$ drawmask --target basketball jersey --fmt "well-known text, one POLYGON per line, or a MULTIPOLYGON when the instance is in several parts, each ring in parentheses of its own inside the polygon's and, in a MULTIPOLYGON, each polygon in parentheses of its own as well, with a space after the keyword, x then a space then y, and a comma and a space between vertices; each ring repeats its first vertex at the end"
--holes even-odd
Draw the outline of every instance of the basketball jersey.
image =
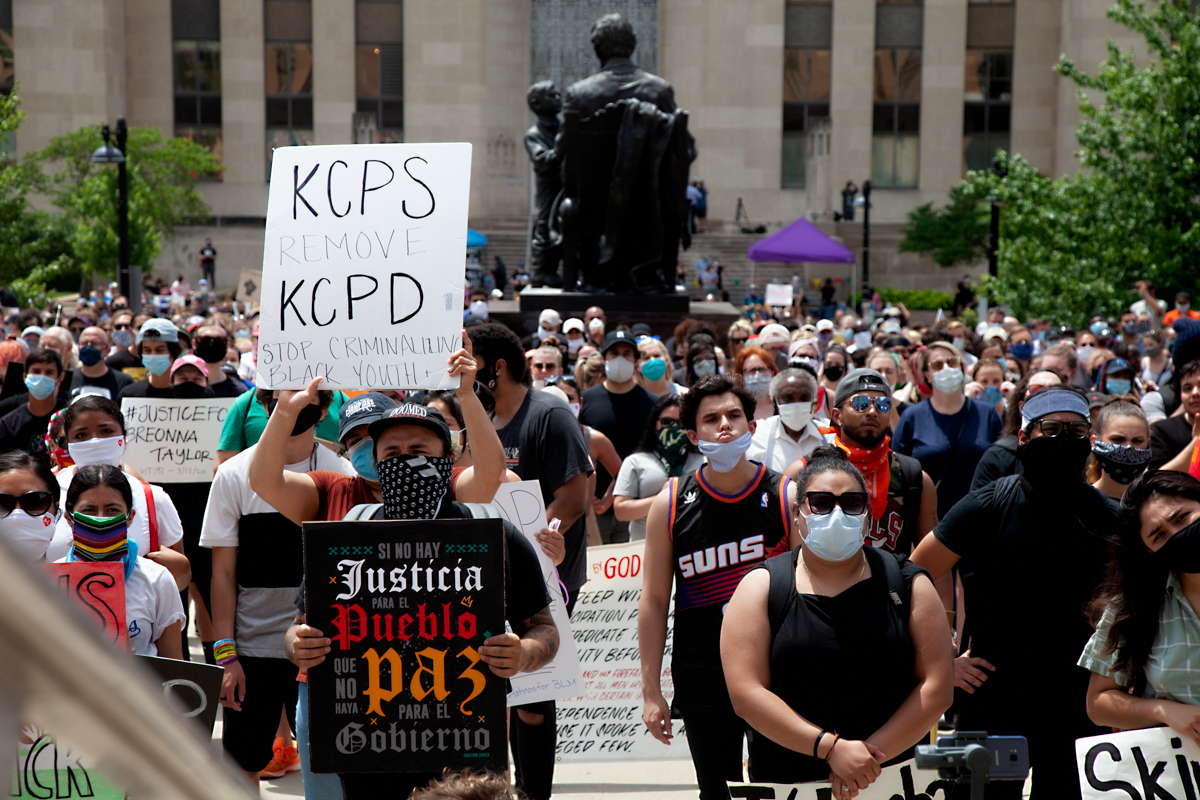
POLYGON ((742 577, 767 558, 789 551, 789 510, 786 503, 790 479, 752 461, 758 473, 738 495, 723 495, 706 482, 701 470, 669 480, 669 531, 673 544, 675 591, 674 632, 672 644, 672 673, 675 689, 674 703, 681 707, 714 706, 731 707, 720 661, 720 630, 725 608, 742 577))

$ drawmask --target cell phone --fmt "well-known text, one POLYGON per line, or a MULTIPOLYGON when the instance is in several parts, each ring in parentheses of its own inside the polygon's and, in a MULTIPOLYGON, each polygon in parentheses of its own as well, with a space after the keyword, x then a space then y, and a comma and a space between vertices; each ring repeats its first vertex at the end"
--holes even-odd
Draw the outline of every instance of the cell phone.
POLYGON ((1029 773, 1028 744, 1024 736, 990 736, 967 733, 949 737, 939 737, 937 741, 938 748, 959 748, 971 744, 979 744, 988 750, 990 758, 987 780, 1022 779, 1029 773))

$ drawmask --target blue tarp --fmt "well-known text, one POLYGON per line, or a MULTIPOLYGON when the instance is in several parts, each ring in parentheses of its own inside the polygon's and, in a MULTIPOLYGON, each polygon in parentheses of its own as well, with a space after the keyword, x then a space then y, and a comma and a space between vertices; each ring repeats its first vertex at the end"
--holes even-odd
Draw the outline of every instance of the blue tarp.
POLYGON ((484 247, 487 243, 487 237, 481 232, 468 228, 467 234, 466 247, 473 248, 484 247))

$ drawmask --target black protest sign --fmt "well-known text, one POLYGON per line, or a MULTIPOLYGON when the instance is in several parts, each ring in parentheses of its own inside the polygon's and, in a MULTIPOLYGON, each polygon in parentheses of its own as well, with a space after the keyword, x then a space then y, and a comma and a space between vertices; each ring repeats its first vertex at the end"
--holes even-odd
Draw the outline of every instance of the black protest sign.
POLYGON ((223 668, 206 664, 158 657, 138 656, 143 664, 151 669, 161 679, 163 693, 181 712, 185 718, 194 718, 207 736, 211 736, 214 728, 219 701, 221 684, 224 672, 223 668))
POLYGON ((507 767, 506 684, 481 660, 479 649, 487 638, 505 632, 504 590, 505 562, 502 520, 428 520, 305 523, 304 536, 307 622, 333 640, 326 661, 308 673, 310 752, 313 772, 363 773, 380 772, 439 772, 445 767, 503 770, 507 767))

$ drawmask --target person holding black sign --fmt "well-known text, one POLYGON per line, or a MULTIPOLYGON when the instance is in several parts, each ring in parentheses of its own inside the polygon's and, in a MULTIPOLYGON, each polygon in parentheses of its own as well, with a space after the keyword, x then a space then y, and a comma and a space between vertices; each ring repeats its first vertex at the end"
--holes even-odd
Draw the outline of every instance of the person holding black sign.
MULTIPOLYGON (((390 410, 370 425, 383 504, 361 507, 358 519, 460 519, 472 516, 466 507, 448 499, 451 476, 451 439, 448 426, 437 409, 406 403, 390 410)), ((549 612, 550 600, 533 546, 511 523, 503 522, 507 555, 505 581, 506 617, 513 632, 491 636, 478 651, 495 674, 506 679, 520 672, 534 672, 552 661, 559 646, 559 633, 549 612)), ((341 776, 346 800, 389 796, 402 797, 438 776, 433 773, 404 773, 396 774, 345 774, 341 776)), ((289 656, 296 665, 309 670, 323 663, 332 643, 321 631, 306 624, 303 608, 285 637, 289 656)), ((303 392, 284 392, 276 411, 284 421, 305 407, 316 392, 318 378, 303 392)))

